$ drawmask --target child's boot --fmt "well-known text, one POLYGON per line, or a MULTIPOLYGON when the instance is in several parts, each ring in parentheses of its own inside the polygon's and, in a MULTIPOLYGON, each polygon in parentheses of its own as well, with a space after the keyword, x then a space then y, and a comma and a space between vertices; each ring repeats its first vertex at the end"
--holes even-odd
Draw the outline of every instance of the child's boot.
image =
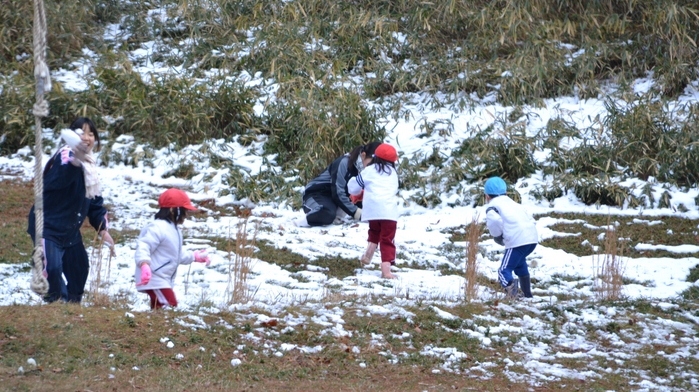
POLYGON ((376 250, 378 246, 378 244, 370 242, 368 242, 367 248, 364 254, 361 258, 360 260, 363 265, 367 265, 371 263, 373 257, 376 250))
POLYGON ((529 275, 519 276, 520 282, 520 286, 522 293, 525 298, 532 298, 533 296, 531 292, 531 286, 530 277, 529 275))
POLYGON ((396 279, 397 277, 393 274, 391 272, 391 268, 392 262, 382 262, 381 265, 382 278, 389 279, 396 279))
POLYGON ((504 287, 506 295, 506 298, 512 300, 517 299, 520 295, 521 294, 518 286, 519 280, 515 278, 508 285, 504 287))

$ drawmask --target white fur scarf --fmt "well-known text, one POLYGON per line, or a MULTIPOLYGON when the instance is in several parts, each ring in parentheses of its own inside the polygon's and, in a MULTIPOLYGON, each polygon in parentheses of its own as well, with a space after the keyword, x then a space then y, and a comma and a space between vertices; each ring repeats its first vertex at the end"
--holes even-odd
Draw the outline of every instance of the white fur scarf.
POLYGON ((97 171, 96 161, 92 153, 88 153, 85 157, 85 159, 82 163, 85 182, 86 192, 86 197, 91 199, 97 196, 101 195, 100 183, 97 171))

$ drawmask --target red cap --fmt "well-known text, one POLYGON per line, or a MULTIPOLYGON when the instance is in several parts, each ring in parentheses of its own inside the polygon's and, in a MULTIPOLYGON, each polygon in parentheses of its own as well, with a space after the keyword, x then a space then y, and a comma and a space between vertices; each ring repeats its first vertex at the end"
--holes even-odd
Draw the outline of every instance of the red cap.
POLYGON ((374 155, 387 161, 392 162, 396 162, 398 157, 396 149, 392 146, 385 143, 381 143, 376 149, 374 155))
POLYGON ((184 191, 178 189, 172 188, 163 192, 158 200, 159 207, 163 208, 182 207, 189 210, 196 210, 196 207, 193 206, 190 199, 184 191))

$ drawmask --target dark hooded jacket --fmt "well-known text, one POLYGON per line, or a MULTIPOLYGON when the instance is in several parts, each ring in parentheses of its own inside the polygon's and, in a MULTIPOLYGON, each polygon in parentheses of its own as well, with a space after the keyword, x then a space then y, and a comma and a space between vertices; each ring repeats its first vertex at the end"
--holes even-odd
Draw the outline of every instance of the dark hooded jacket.
POLYGON ((356 176, 359 172, 355 166, 349 162, 349 153, 338 158, 334 161, 318 176, 309 182, 306 187, 304 193, 305 197, 315 194, 323 194, 331 197, 337 206, 350 216, 354 215, 358 207, 351 202, 347 188, 347 183, 350 178, 356 176))
MULTIPOLYGON (((98 231, 108 228, 108 215, 101 195, 89 200, 86 196, 85 181, 82 167, 77 167, 69 162, 63 162, 60 152, 53 156, 46 166, 43 179, 44 226, 43 237, 55 242, 60 246, 66 248, 83 241, 79 230, 87 217, 91 225, 98 231)), ((27 231, 35 242, 35 219, 34 206, 32 206, 28 218, 28 227, 27 231)))

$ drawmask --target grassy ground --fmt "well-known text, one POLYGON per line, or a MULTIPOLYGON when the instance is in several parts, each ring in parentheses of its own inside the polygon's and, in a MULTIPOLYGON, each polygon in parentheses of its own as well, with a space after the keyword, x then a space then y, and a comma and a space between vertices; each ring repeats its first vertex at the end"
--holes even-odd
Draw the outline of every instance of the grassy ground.
MULTIPOLYGON (((552 381, 533 388, 525 382, 510 382, 505 375, 505 358, 517 361, 519 356, 509 348, 520 336, 515 332, 511 341, 486 347, 458 331, 473 314, 503 314, 503 310, 480 306, 464 306, 448 310, 464 318, 448 321, 440 319, 427 307, 410 309, 415 315, 414 320, 384 316, 360 317, 353 315, 350 306, 344 317, 346 330, 352 332, 351 336, 336 337, 320 333, 322 328, 312 323, 295 328, 295 332, 282 332, 287 327, 283 321, 252 323, 244 315, 227 313, 203 317, 209 328, 182 327, 181 320, 189 320, 186 313, 164 311, 132 315, 120 308, 82 307, 64 304, 41 306, 13 306, 0 308, 0 380, 5 390, 22 391, 147 390, 191 391, 196 389, 249 391, 256 390, 275 390, 306 391, 318 388, 348 391, 421 391, 476 390, 480 391, 627 390, 629 380, 637 377, 610 373, 609 377, 564 382, 552 381), (495 375, 482 380, 479 372, 451 373, 446 371, 436 372, 440 361, 417 353, 428 344, 455 347, 468 355, 460 361, 465 368, 484 363, 494 364, 487 369, 495 375), (302 353, 297 350, 284 351, 277 348, 280 343, 323 348, 319 353, 302 353), (383 347, 375 347, 372 334, 382 334, 387 338, 383 347), (241 360, 241 365, 231 366, 231 360, 241 360), (36 366, 26 363, 29 358, 35 359, 36 366), (411 338, 390 337, 403 334, 411 338)), ((633 360, 633 368, 663 377, 674 370, 664 357, 662 361, 640 352, 633 360)), ((609 332, 632 334, 643 328, 620 322, 608 325, 605 329, 609 332)), ((564 360, 566 368, 587 369, 589 359, 572 357, 564 360)), ((696 369, 697 361, 689 358, 681 367, 696 369)), ((606 366, 618 370, 624 368, 611 360, 606 366)), ((661 346, 647 346, 644 350, 669 349, 661 346)), ((636 314, 634 320, 658 316, 636 314)), ((589 336, 597 334, 596 329, 590 329, 589 336)), ((666 317, 665 312, 649 309, 666 317)), ((509 317, 522 317, 520 312, 509 317)))
POLYGON ((0 201, 0 215, 2 219, 0 227, 0 263, 15 263, 20 260, 29 260, 31 255, 32 245, 30 237, 26 232, 27 224, 27 215, 33 203, 33 185, 29 183, 13 180, 0 182, 0 201))
MULTIPOLYGON (((247 329, 257 335, 265 335, 230 314, 220 317, 233 326, 232 330, 222 326, 209 329, 184 329, 173 321, 173 313, 163 312, 127 317, 123 310, 76 307, 69 305, 51 305, 42 307, 18 306, 0 308, 0 380, 6 389, 40 391, 59 390, 194 390, 200 388, 211 390, 284 390, 302 391, 320 387, 341 390, 505 390, 525 390, 505 381, 497 382, 479 380, 452 374, 432 374, 430 366, 391 365, 365 342, 362 356, 367 368, 357 366, 357 355, 343 349, 343 343, 352 344, 349 340, 313 337, 316 331, 310 330, 293 340, 299 344, 317 343, 329 348, 318 354, 301 354, 293 351, 281 357, 254 353, 264 349, 241 337, 247 329), (230 365, 233 358, 241 358, 243 362, 238 368, 230 365), (166 337, 175 344, 171 350, 160 340, 166 337), (36 359, 37 367, 26 364, 28 358, 36 359), (20 366, 24 367, 24 374, 17 373, 20 366)), ((347 328, 381 331, 384 320, 375 320, 376 325, 354 323, 347 328)), ((395 322, 385 325, 386 329, 400 328, 395 322)), ((279 330, 283 325, 268 328, 279 330)))
MULTIPOLYGON (((336 337, 318 322, 290 323, 289 319, 304 318, 310 320, 317 315, 318 304, 304 304, 281 310, 277 315, 258 308, 210 315, 203 310, 130 314, 128 305, 114 298, 89 307, 61 304, 37 306, 23 305, 0 307, 0 382, 7 391, 182 390, 276 390, 305 391, 321 388, 348 391, 421 391, 476 390, 480 391, 627 390, 631 382, 638 382, 648 376, 666 378, 670 375, 697 371, 699 362, 691 357, 677 364, 666 357, 682 348, 675 343, 646 339, 647 333, 670 321, 687 323, 687 314, 697 314, 696 302, 679 300, 674 308, 662 308, 644 300, 604 303, 558 295, 558 303, 510 306, 494 299, 481 304, 463 304, 444 308, 456 317, 452 319, 439 318, 430 304, 420 302, 404 307, 413 316, 363 315, 366 303, 384 304, 385 299, 348 297, 340 294, 324 299, 324 309, 342 309, 342 328, 349 333, 336 337), (514 383, 512 374, 528 374, 526 353, 514 349, 522 337, 549 348, 554 353, 571 353, 569 357, 555 358, 551 364, 582 372, 595 368, 611 371, 604 377, 591 377, 584 380, 538 379, 535 387, 525 377, 514 383), (602 354, 591 359, 559 341, 561 334, 576 335, 602 350, 614 350, 612 335, 634 348, 627 362, 617 362, 602 354), (600 306, 614 306, 621 313, 604 325, 570 322, 586 312, 594 312, 600 306), (446 370, 443 359, 423 353, 431 347, 451 347, 466 355, 446 370), (544 324, 535 335, 502 326, 517 326, 525 319, 535 319, 544 324), (291 347, 323 348, 318 352, 303 353, 297 349, 283 350, 284 345, 291 347), (494 340, 488 346, 472 335, 483 332, 494 340), (269 314, 269 321, 257 321, 258 314, 269 314), (232 366, 231 360, 240 360, 239 366, 232 366), (661 349, 663 356, 654 355, 661 349)), ((15 204, 4 212, 10 218, 0 229, 1 238, 28 237, 24 233, 25 216, 33 190, 27 183, 3 180, 0 185, 3 198, 15 204)), ((288 269, 307 261, 262 243, 257 258, 277 260, 288 269)), ((595 239, 599 233, 576 221, 589 218, 588 226, 606 225, 608 217, 560 216, 573 222, 580 238, 595 239)), ((346 260, 324 260, 333 276, 344 276, 346 260)), ((683 233, 685 221, 668 219, 662 229, 683 233)), ((649 234, 658 242, 657 230, 636 230, 638 241, 650 242, 649 234)), ((691 340, 686 330, 673 326, 667 336, 691 340)), ((15 254, 29 251, 29 245, 4 254, 14 262, 24 261, 15 254)), ((674 378, 671 387, 687 388, 686 380, 674 378)), ((616 216, 621 228, 629 221, 616 216)), ((578 278, 559 276, 562 282, 578 278)), ((132 234, 116 232, 115 238, 132 234)), ((645 226, 637 222, 626 226, 645 226)), ((562 224, 560 230, 573 226, 562 224)), ((457 229, 453 239, 459 240, 457 229)))

